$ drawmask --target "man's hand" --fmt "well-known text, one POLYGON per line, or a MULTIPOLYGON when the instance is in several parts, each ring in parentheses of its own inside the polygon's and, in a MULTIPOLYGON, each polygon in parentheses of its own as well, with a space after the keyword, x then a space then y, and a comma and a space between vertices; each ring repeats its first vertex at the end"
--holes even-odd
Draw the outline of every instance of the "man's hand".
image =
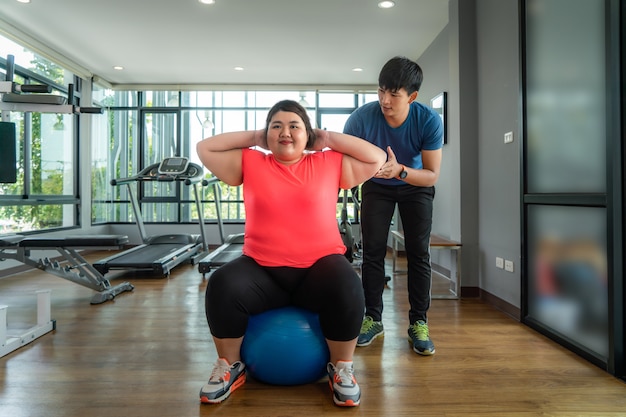
POLYGON ((390 179, 395 178, 399 175, 402 170, 402 166, 398 163, 395 154, 390 146, 387 146, 387 152, 388 158, 386 163, 382 166, 376 174, 375 177, 378 178, 390 179))

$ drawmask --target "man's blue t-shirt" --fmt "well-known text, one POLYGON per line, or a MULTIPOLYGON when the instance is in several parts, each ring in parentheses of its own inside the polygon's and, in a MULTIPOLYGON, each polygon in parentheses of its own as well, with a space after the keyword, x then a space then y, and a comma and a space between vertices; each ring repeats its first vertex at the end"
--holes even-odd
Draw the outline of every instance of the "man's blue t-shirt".
MULTIPOLYGON (((423 168, 421 150, 434 150, 441 149, 443 145, 443 127, 441 118, 432 108, 415 101, 410 104, 409 115, 402 125, 396 128, 390 127, 386 121, 382 112, 378 101, 374 101, 357 108, 349 117, 344 127, 344 133, 364 139, 387 151, 387 146, 391 147, 396 156, 398 163, 417 169, 423 168)), ((407 183, 397 179, 372 178, 371 180, 378 183, 389 185, 399 185, 407 183)))

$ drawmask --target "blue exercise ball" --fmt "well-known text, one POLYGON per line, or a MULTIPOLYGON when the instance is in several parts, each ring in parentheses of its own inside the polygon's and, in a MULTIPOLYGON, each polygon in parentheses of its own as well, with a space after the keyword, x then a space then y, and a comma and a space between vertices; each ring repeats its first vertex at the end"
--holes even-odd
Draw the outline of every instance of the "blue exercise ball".
POLYGON ((329 360, 329 353, 326 341, 323 335, 317 314, 304 309, 293 307, 286 307, 267 311, 250 317, 241 349, 241 355, 250 376, 257 380, 274 385, 300 385, 317 381, 326 374, 326 366, 329 360))

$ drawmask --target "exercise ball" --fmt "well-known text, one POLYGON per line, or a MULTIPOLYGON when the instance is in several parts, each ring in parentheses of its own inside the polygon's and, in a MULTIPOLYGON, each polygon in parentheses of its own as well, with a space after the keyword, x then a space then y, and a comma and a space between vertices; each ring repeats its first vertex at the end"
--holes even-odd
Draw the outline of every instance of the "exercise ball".
POLYGON ((326 374, 326 366, 329 360, 329 353, 325 338, 322 333, 318 315, 310 311, 294 307, 285 307, 267 311, 250 317, 241 349, 241 355, 250 376, 259 381, 276 385, 299 385, 317 381, 326 374))

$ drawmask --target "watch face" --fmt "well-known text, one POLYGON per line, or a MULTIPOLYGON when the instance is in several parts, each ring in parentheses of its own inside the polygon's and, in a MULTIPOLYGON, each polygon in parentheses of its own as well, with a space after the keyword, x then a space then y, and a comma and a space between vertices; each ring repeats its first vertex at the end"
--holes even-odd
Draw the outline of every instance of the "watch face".
POLYGON ((408 173, 406 170, 403 170, 400 174, 400 179, 405 179, 407 177, 408 173))

